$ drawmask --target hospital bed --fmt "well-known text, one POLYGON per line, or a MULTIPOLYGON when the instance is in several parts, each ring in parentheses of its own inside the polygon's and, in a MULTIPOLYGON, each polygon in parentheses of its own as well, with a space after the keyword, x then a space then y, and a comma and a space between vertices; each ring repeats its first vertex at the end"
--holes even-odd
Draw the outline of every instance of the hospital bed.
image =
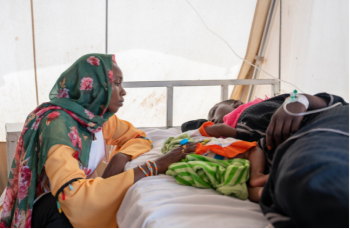
MULTIPOLYGON (((148 177, 141 180, 136 183, 128 190, 116 218, 120 227, 222 227, 266 227, 270 225, 263 215, 258 204, 253 203, 248 200, 243 201, 235 198, 221 195, 210 189, 202 189, 186 186, 178 185, 173 177, 162 175, 148 177)), ((271 96, 276 96, 279 92, 279 85, 278 80, 270 79, 254 80, 220 80, 176 81, 155 81, 133 82, 124 82, 123 87, 128 88, 161 87, 166 87, 167 92, 166 107, 166 124, 164 127, 150 128, 140 127, 153 142, 153 149, 130 162, 125 166, 125 170, 133 168, 147 160, 154 160, 162 156, 161 149, 163 142, 169 137, 181 134, 179 127, 173 127, 173 91, 174 87, 198 86, 221 86, 221 100, 228 100, 228 85, 271 85, 271 96)), ((6 123, 7 157, 7 168, 9 173, 18 139, 22 130, 24 123, 6 123)))

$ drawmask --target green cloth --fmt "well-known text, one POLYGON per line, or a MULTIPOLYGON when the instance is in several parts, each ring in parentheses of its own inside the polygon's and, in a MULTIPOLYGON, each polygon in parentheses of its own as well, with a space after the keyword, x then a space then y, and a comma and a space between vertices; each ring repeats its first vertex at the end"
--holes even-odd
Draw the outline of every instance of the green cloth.
MULTIPOLYGON (((15 153, 7 186, 3 209, 1 216, 0 227, 31 227, 31 218, 34 198, 41 193, 40 183, 44 173, 43 169, 49 149, 54 145, 59 144, 67 145, 75 150, 74 156, 77 160, 81 169, 88 168, 90 149, 94 134, 102 130, 102 126, 113 114, 107 110, 111 96, 113 75, 112 64, 114 60, 114 55, 96 54, 89 54, 81 57, 69 68, 61 74, 50 93, 50 102, 41 104, 29 114, 25 122, 15 153)), ((84 177, 71 177, 71 179, 76 178, 86 178, 84 177)))
POLYGON ((197 187, 198 188, 210 188, 214 189, 221 194, 238 198, 244 200, 248 198, 248 192, 246 184, 249 178, 249 172, 250 162, 247 160, 238 158, 226 160, 215 160, 217 159, 194 154, 185 156, 187 157, 180 162, 171 164, 166 172, 166 175, 174 176, 178 184, 197 187))
POLYGON ((169 137, 164 143, 162 148, 161 149, 162 153, 165 154, 170 151, 174 148, 181 146, 180 143, 180 141, 186 138, 190 141, 188 142, 194 142, 194 140, 186 133, 184 133, 176 137, 169 137))

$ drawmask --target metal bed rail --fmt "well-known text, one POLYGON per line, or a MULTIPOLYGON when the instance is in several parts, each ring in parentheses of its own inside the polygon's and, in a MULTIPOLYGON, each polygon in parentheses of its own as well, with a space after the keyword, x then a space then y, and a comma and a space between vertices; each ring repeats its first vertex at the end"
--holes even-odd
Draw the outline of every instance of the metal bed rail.
POLYGON ((143 81, 127 82, 123 82, 123 88, 134 88, 157 87, 166 87, 167 91, 166 114, 166 128, 173 127, 173 87, 199 86, 221 86, 221 100, 228 100, 228 85, 271 85, 271 96, 274 96, 280 93, 279 81, 275 79, 223 79, 221 80, 193 80, 171 81, 143 81))

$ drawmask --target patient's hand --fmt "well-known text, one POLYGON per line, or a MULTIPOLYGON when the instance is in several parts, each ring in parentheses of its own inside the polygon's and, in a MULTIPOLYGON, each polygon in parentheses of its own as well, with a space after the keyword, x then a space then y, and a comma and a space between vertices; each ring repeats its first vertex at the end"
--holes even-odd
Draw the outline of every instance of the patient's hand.
POLYGON ((249 200, 256 203, 260 203, 259 202, 263 189, 263 187, 248 187, 249 200))
POLYGON ((127 162, 131 161, 131 157, 132 156, 121 153, 118 153, 112 157, 105 170, 102 176, 102 178, 106 178, 122 173, 127 162))

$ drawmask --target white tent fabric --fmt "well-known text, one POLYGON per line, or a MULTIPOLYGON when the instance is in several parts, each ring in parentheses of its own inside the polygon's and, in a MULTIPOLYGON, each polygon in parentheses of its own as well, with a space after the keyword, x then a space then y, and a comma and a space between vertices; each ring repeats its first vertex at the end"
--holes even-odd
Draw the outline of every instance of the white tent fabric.
MULTIPOLYGON (((186 1, 136 0, 108 2, 108 53, 114 53, 127 81, 180 80, 235 79, 242 62, 233 54, 223 42, 205 28, 199 18, 186 1)), ((345 0, 308 0, 282 1, 281 78, 300 87, 305 92, 311 94, 324 91, 342 96, 345 100, 349 101, 349 2, 345 0)), ((106 2, 95 0, 54 0, 49 2, 42 0, 33 0, 37 72, 39 103, 48 101, 48 93, 59 75, 81 55, 94 52, 106 53, 106 2)), ((37 106, 36 101, 31 12, 31 6, 29 1, 12 0, 3 2, 0 12, 1 55, 0 80, 0 96, 3 100, 0 104, 0 141, 6 140, 4 123, 23 122, 27 114, 37 106)), ((242 1, 189 0, 197 10, 207 25, 226 40, 240 56, 245 56, 256 0, 242 1)), ((118 116, 131 122, 137 127, 152 126, 165 126, 166 111, 165 106, 166 92, 165 88, 148 88, 146 89, 128 89, 124 107, 118 112, 118 116)), ((220 100, 220 87, 187 87, 174 89, 174 126, 192 119, 205 118, 210 107, 220 100)), ((279 73, 279 41, 280 17, 278 4, 266 48, 265 59, 262 69, 278 77, 279 73)), ((270 95, 270 86, 257 86, 252 98, 270 95)), ((281 93, 288 93, 296 88, 281 82, 281 93)), ((264 74, 260 74, 259 78, 271 78, 264 74)))
MULTIPOLYGON (((292 1, 282 1, 281 64, 281 79, 290 82, 294 84, 306 93, 313 94, 320 92, 327 92, 341 96, 347 101, 349 101, 349 0, 310 0, 306 1, 302 0, 294 0, 292 1)), ((273 75, 278 77, 279 73, 279 39, 280 11, 279 0, 277 10, 273 20, 270 37, 267 43, 265 58, 262 69, 273 75)), ((264 86, 257 86, 254 96, 263 97, 270 94, 270 87, 264 86)), ((281 93, 289 93, 296 88, 283 82, 281 84, 281 93)), ((267 78, 272 78, 263 73, 260 73, 260 79, 267 78)))
POLYGON ((31 27, 30 1, 2 1, 0 11, 0 48, 1 52, 0 59, 0 96, 1 100, 0 105, 0 141, 5 141, 5 123, 18 122, 23 122, 25 117, 36 107, 36 98, 33 61, 33 53, 31 27))
MULTIPOLYGON (((176 0, 129 0, 127 1, 108 1, 108 53, 116 54, 116 59, 124 73, 125 81, 235 79, 242 61, 234 56, 224 43, 206 29, 196 14, 185 0, 180 1, 176 0)), ((36 55, 39 103, 48 101, 48 94, 59 75, 83 54, 97 52, 106 53, 106 1, 96 0, 54 0, 50 1, 33 0, 36 55)), ((4 123, 23 122, 27 114, 36 107, 36 101, 30 1, 12 0, 14 1, 3 1, 0 10, 1 35, 0 50, 2 51, 0 73, 0 96, 3 100, 0 104, 0 141, 5 140, 5 130, 4 123)), ((240 55, 244 56, 248 40, 250 28, 257 0, 204 0, 190 0, 191 4, 195 7, 209 26, 231 44, 240 55)), ((124 107, 118 112, 118 116, 131 122, 136 126, 165 126, 165 88, 150 88, 148 89, 128 89, 124 107)), ((206 118, 209 108, 220 100, 220 87, 206 87, 194 88, 174 88, 174 126, 191 119, 206 118)))

